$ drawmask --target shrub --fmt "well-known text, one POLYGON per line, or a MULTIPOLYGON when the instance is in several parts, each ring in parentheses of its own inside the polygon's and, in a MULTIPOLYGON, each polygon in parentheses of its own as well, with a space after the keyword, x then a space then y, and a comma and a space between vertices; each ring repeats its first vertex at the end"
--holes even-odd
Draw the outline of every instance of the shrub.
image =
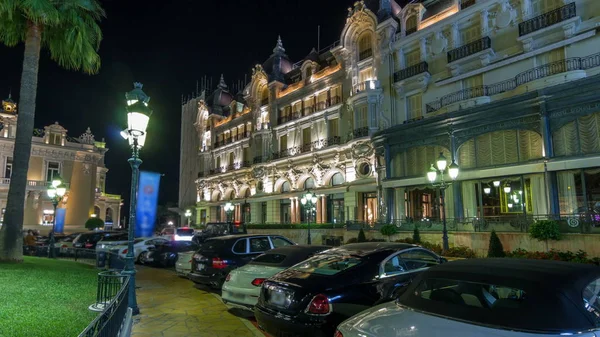
POLYGON ((385 242, 385 240, 383 239, 376 239, 375 238, 367 240, 367 242, 385 242))
POLYGON ((409 238, 411 237, 407 238, 395 240, 395 242, 411 244, 416 244, 416 242, 414 242, 413 238, 409 238))
POLYGON ((503 246, 498 236, 495 231, 496 230, 492 230, 489 242, 488 253, 487 257, 491 258, 494 257, 505 257, 505 253, 503 249, 503 246))
POLYGON ((548 251, 548 240, 553 240, 557 241, 561 239, 561 235, 560 228, 558 222, 551 220, 538 220, 531 225, 529 231, 530 237, 536 239, 540 241, 544 241, 546 246, 546 251, 548 251))
POLYGON ((362 228, 361 228, 358 235, 357 242, 367 242, 367 240, 364 232, 362 228))
POLYGON ((347 240, 346 244, 357 243, 358 241, 358 239, 356 238, 351 238, 347 240))
POLYGON ((506 252, 506 257, 515 258, 520 258, 542 260, 552 260, 569 262, 580 263, 586 263, 600 265, 600 258, 593 258, 591 259, 587 257, 587 253, 581 250, 574 253, 570 251, 562 251, 552 250, 544 252, 535 251, 531 252, 520 248, 518 248, 510 252, 506 252))
POLYGON ((383 225, 380 230, 381 234, 388 237, 388 241, 391 241, 391 236, 397 234, 398 232, 397 228, 395 225, 391 224, 386 224, 388 225, 383 225))
POLYGON ((417 244, 421 242, 421 239, 419 230, 417 226, 415 224, 415 227, 413 231, 412 241, 417 244))
POLYGON ((104 227, 104 221, 101 219, 97 217, 91 217, 86 221, 85 226, 86 229, 95 230, 93 229, 104 227))
POLYGON ((444 256, 449 257, 469 258, 473 258, 477 257, 475 251, 470 248, 464 246, 461 246, 457 247, 450 247, 444 254, 444 256))
POLYGON ((439 255, 441 255, 443 250, 441 245, 427 242, 421 242, 420 245, 424 248, 428 249, 434 252, 439 255))

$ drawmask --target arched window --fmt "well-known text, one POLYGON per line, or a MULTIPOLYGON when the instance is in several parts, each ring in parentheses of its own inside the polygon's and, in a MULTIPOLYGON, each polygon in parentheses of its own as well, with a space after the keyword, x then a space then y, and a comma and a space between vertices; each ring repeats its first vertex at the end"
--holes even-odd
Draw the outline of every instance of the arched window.
POLYGON ((105 217, 105 223, 109 223, 113 221, 113 212, 111 208, 107 208, 106 210, 105 217))
POLYGON ((335 173, 331 178, 330 182, 331 186, 336 186, 344 184, 344 178, 342 174, 340 173, 335 173))
POLYGON ((226 198, 226 200, 233 200, 235 197, 235 191, 233 190, 231 190, 228 194, 226 198))
POLYGON ((304 185, 304 189, 306 190, 310 189, 315 188, 315 183, 313 178, 309 178, 305 180, 304 185))
POLYGON ((372 41, 371 32, 365 32, 358 38, 358 43, 359 61, 366 59, 372 56, 373 55, 372 46, 372 41))
POLYGON ((211 201, 217 201, 221 200, 221 194, 222 193, 218 192, 214 195, 214 199, 211 201))
POLYGON ((283 183, 281 187, 281 192, 283 193, 292 191, 291 190, 291 184, 287 181, 283 183))
POLYGON ((416 15, 411 15, 406 21, 406 36, 407 36, 417 31, 417 19, 416 15))
POLYGON ((251 192, 249 188, 247 188, 244 195, 245 198, 249 198, 251 196, 251 192))
POLYGON ((100 215, 100 208, 98 206, 94 206, 94 212, 93 214, 97 217, 101 216, 100 215))
POLYGON ((262 91, 261 94, 261 106, 263 105, 267 105, 269 101, 269 92, 268 87, 265 86, 262 91))

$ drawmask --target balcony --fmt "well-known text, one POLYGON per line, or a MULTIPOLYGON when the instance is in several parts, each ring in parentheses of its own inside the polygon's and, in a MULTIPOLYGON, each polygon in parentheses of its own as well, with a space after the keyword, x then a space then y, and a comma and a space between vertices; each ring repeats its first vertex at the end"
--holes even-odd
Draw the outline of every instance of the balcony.
POLYGON ((233 167, 233 169, 238 170, 242 168, 247 168, 251 166, 249 162, 250 161, 242 161, 244 162, 239 162, 234 164, 233 167))
POLYGON ((301 147, 301 153, 306 153, 311 151, 312 147, 312 143, 306 143, 308 144, 303 144, 301 147))
POLYGON ((313 106, 307 106, 309 107, 304 107, 303 112, 303 116, 307 116, 311 114, 315 111, 313 106))
POLYGON ((274 160, 287 158, 288 157, 296 155, 301 153, 301 148, 300 146, 296 146, 294 147, 279 151, 280 152, 273 153, 273 158, 274 160))
POLYGON ((600 66, 600 53, 596 53, 588 56, 571 58, 546 64, 523 72, 510 79, 492 84, 468 88, 446 95, 436 101, 426 104, 426 112, 431 113, 453 104, 483 97, 488 97, 512 90, 522 85, 546 78, 551 76, 579 70, 585 70, 600 66))
POLYGON ((409 67, 405 68, 394 73, 394 82, 398 82, 417 75, 423 73, 428 72, 428 63, 424 61, 409 67))
POLYGON ((353 90, 354 94, 366 91, 379 89, 381 88, 380 83, 378 80, 368 80, 357 84, 353 86, 353 90))
POLYGON ((342 101, 342 100, 341 96, 332 96, 331 99, 331 106, 333 106, 341 103, 342 101))
POLYGON ((523 22, 519 23, 519 37, 527 35, 540 30, 554 25, 558 23, 563 22, 569 19, 576 17, 576 5, 574 2, 566 5, 543 14, 523 22))
POLYGON ((359 53, 359 61, 361 61, 373 56, 373 51, 371 48, 360 52, 359 53))
POLYGON ((354 131, 349 132, 347 141, 351 141, 352 140, 361 138, 369 136, 368 135, 368 127, 361 127, 359 128, 352 130, 354 131))
MULTIPOLYGON (((28 180, 27 183, 27 189, 30 190, 44 190, 48 188, 50 186, 51 182, 43 181, 32 180, 28 180)), ((10 184, 10 178, 0 178, 0 186, 9 186, 10 184)), ((70 185, 69 183, 63 183, 65 184, 68 189, 70 185)))
POLYGON ((280 125, 281 125, 300 118, 302 117, 302 114, 298 111, 296 111, 291 114, 283 115, 278 117, 277 121, 279 126, 280 125))
POLYGON ((467 57, 491 48, 491 39, 488 37, 484 37, 482 38, 466 44, 460 47, 454 49, 447 52, 447 57, 448 63, 451 63, 467 57))
POLYGON ((461 10, 463 10, 476 4, 476 0, 462 0, 461 3, 461 10))
POLYGON ((253 164, 259 164, 265 162, 265 158, 261 155, 262 156, 258 156, 254 157, 253 162, 253 164))
POLYGON ((328 108, 329 106, 328 102, 326 101, 320 101, 316 103, 316 111, 322 111, 328 108))
POLYGON ((332 146, 341 144, 341 138, 338 136, 333 136, 326 139, 320 139, 311 143, 311 149, 312 151, 319 150, 332 146))

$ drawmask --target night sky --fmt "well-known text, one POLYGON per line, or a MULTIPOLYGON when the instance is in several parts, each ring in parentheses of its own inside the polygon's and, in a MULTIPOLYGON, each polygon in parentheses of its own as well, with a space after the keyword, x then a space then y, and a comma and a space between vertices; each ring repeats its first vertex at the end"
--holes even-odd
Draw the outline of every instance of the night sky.
MULTIPOLYGON (((178 186, 181 96, 195 92, 197 80, 204 76, 212 77, 215 87, 222 72, 228 85, 251 75, 251 67, 268 59, 276 43, 277 35, 281 35, 286 52, 294 62, 301 60, 317 45, 317 26, 321 25, 321 49, 339 39, 347 14, 347 9, 355 0, 308 0, 302 1, 280 0, 178 0, 158 1, 136 0, 103 0, 102 4, 108 16, 101 24, 104 35, 100 51, 102 66, 99 74, 90 76, 61 69, 50 60, 47 51, 42 50, 39 78, 35 127, 39 128, 57 121, 67 129, 71 137, 78 137, 89 125, 98 140, 105 137, 109 151, 106 156, 106 164, 109 169, 106 193, 121 194, 127 203, 130 188, 129 147, 118 134, 126 125, 124 93, 132 89, 134 81, 142 82, 146 93, 152 98, 150 104, 155 113, 151 117, 146 145, 140 154, 144 162, 141 169, 163 173, 159 203, 177 202, 178 186)), ((0 98, 5 98, 12 87, 13 99, 18 102, 23 45, 14 48, 0 47, 0 98)), ((377 7, 377 0, 365 1, 372 9, 377 7)))

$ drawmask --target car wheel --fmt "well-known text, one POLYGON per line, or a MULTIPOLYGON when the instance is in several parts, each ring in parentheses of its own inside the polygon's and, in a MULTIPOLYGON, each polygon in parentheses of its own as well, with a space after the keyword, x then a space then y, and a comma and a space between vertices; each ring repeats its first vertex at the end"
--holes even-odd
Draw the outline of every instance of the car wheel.
POLYGON ((142 257, 146 252, 147 251, 144 251, 140 253, 137 258, 136 261, 139 264, 143 264, 142 257))

